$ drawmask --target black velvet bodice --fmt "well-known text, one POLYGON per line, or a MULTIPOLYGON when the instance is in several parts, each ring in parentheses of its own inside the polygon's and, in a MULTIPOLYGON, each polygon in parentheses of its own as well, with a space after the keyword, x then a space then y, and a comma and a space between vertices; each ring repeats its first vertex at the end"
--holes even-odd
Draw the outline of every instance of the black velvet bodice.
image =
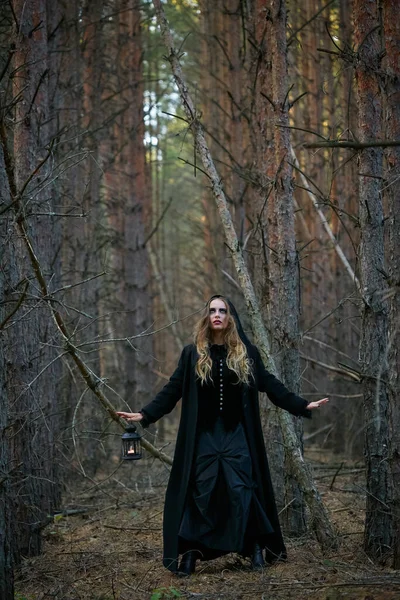
POLYGON ((227 355, 226 346, 214 344, 210 346, 210 353, 212 361, 212 381, 208 380, 204 385, 198 379, 197 383, 198 393, 198 426, 200 430, 211 429, 214 425, 217 419, 221 419, 226 429, 234 429, 242 419, 242 384, 238 382, 237 375, 227 367, 226 361, 227 355))

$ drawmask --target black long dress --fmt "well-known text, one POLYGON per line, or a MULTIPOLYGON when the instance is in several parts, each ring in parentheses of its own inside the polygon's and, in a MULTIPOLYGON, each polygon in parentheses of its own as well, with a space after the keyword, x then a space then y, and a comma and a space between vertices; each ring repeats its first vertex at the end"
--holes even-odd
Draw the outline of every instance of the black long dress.
POLYGON ((190 550, 198 550, 203 561, 231 552, 247 554, 257 540, 273 532, 273 528, 255 492, 256 485, 253 478, 252 461, 243 424, 242 386, 238 381, 237 375, 226 366, 227 351, 225 346, 213 344, 210 348, 210 355, 213 363, 212 372, 212 380, 202 385, 198 380, 198 407, 196 440, 191 474, 184 511, 179 531, 179 552, 183 553, 190 550))
MULTIPOLYGON (((163 565, 174 573, 178 568, 178 556, 182 540, 179 534, 186 505, 190 496, 188 492, 193 482, 193 468, 196 463, 196 445, 202 428, 198 426, 199 412, 204 404, 199 409, 199 384, 195 369, 199 357, 195 344, 188 344, 182 351, 177 368, 171 376, 169 381, 149 404, 140 409, 144 417, 141 423, 145 427, 172 411, 178 401, 182 398, 182 408, 173 463, 165 496, 163 531, 164 548, 163 553, 163 565)), ((281 532, 268 465, 259 413, 258 392, 265 392, 274 404, 296 416, 311 417, 311 411, 307 410, 307 401, 291 392, 273 375, 266 370, 262 362, 258 349, 248 341, 242 330, 237 316, 234 312, 239 334, 247 349, 248 356, 252 366, 252 376, 249 383, 238 387, 237 393, 241 398, 242 423, 252 463, 252 477, 257 484, 254 491, 273 528, 273 533, 262 536, 261 545, 265 548, 267 560, 272 562, 287 555, 281 532)))

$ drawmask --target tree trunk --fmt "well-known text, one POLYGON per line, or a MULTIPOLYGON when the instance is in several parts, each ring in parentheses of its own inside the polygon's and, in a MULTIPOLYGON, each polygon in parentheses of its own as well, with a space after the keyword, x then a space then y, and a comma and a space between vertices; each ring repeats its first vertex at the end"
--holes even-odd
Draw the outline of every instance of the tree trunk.
MULTIPOLYGON (((83 198, 84 182, 84 165, 88 165, 88 159, 82 161, 84 154, 81 121, 83 109, 81 39, 80 0, 56 1, 48 0, 48 13, 51 18, 49 22, 51 59, 54 64, 51 73, 52 87, 53 117, 52 122, 56 123, 59 136, 58 144, 54 152, 56 163, 67 165, 65 172, 60 175, 57 181, 59 211, 67 216, 61 218, 61 286, 72 286, 63 292, 62 302, 73 309, 68 311, 68 321, 72 329, 83 329, 84 333, 79 335, 79 341, 87 341, 93 333, 83 326, 88 324, 89 318, 83 315, 81 310, 85 305, 86 284, 76 285, 85 279, 85 256, 86 252, 83 198)), ((64 431, 62 442, 71 455, 74 451, 71 435, 71 426, 76 402, 85 389, 79 377, 75 377, 69 365, 63 362, 62 388, 60 394, 64 431)), ((81 453, 90 458, 94 454, 93 443, 88 434, 85 441, 87 445, 87 453, 81 453)))
MULTIPOLYGON (((367 478, 366 518, 364 544, 365 550, 371 558, 379 560, 386 554, 391 544, 391 522, 389 509, 390 485, 388 466, 387 319, 387 306, 382 294, 386 287, 384 259, 384 219, 382 201, 382 148, 368 148, 359 153, 359 210, 360 232, 359 264, 361 285, 363 295, 362 316, 362 329, 360 343, 360 359, 363 377, 365 432, 365 451, 367 478)), ((356 70, 356 83, 358 114, 358 138, 362 143, 382 138, 382 110, 378 74, 381 54, 377 0, 355 0, 353 17, 354 23, 355 43, 358 50, 358 60, 356 70)))
MULTIPOLYGON (((0 510, 0 597, 5 600, 14 600, 14 574, 13 569, 15 548, 13 544, 15 523, 13 517, 14 508, 12 499, 13 467, 11 459, 10 437, 8 433, 11 425, 8 386, 6 374, 6 347, 3 340, 0 344, 0 510)), ((9 211, 3 210, 11 203, 11 196, 6 176, 3 149, 0 143, 0 209, 1 213, 0 222, 0 256, 8 257, 10 218, 9 211)), ((3 258, 0 273, 0 297, 2 301, 0 305, 0 335, 3 339, 5 327, 10 323, 10 317, 14 310, 18 309, 18 299, 23 294, 24 286, 19 290, 19 296, 6 300, 8 293, 8 287, 11 276, 10 272, 12 265, 3 258)), ((2 72, 9 61, 8 46, 12 30, 13 17, 10 5, 3 8, 3 22, 0 31, 0 68, 2 72)), ((12 96, 8 82, 9 65, 0 83, 0 127, 4 128, 4 120, 12 100, 12 96)))
MULTIPOLYGON (((103 31, 104 48, 103 65, 105 76, 102 80, 101 90, 103 111, 105 115, 105 133, 100 140, 100 155, 104 174, 102 194, 107 222, 107 235, 109 242, 109 250, 107 258, 107 273, 103 287, 100 302, 102 336, 106 339, 121 338, 124 334, 125 309, 124 290, 124 260, 125 246, 124 242, 125 206, 128 201, 126 190, 127 181, 124 175, 126 153, 122 157, 127 141, 127 132, 128 128, 125 124, 128 108, 124 99, 124 75, 122 64, 122 57, 126 51, 127 36, 122 34, 124 27, 121 23, 124 15, 121 0, 112 0, 108 8, 116 15, 103 31)), ((109 378, 111 387, 123 398, 125 393, 125 349, 122 343, 109 343, 101 348, 102 375, 109 378)))
MULTIPOLYGON (((226 176, 226 164, 229 160, 223 150, 227 143, 227 138, 224 126, 226 119, 222 109, 229 88, 230 82, 225 85, 227 70, 226 64, 227 60, 223 34, 224 19, 230 18, 221 14, 223 8, 221 3, 210 0, 200 0, 201 18, 201 61, 204 66, 200 71, 201 109, 204 116, 204 125, 210 137, 210 146, 216 161, 224 165, 224 171, 221 176, 226 176)), ((226 291, 225 280, 221 278, 221 267, 226 268, 225 259, 226 251, 222 242, 221 228, 217 213, 217 209, 211 197, 210 191, 206 183, 202 192, 202 200, 204 219, 204 251, 205 259, 204 263, 205 287, 204 293, 205 297, 212 295, 217 290, 226 291)))
MULTIPOLYGON (((11 458, 10 437, 10 411, 8 393, 8 382, 6 376, 6 359, 5 344, 1 342, 0 347, 0 482, 0 599, 5 600, 14 600, 14 590, 13 555, 16 549, 13 543, 15 536, 13 529, 15 525, 13 516, 14 508, 12 499, 13 465, 11 458)), ((11 199, 5 174, 5 169, 2 149, 0 145, 0 207, 2 208, 9 204, 11 199)), ((6 319, 17 306, 17 296, 9 302, 2 302, 0 308, 0 321, 2 325, 0 335, 4 335, 3 331, 7 324, 6 319)), ((0 297, 6 299, 8 284, 10 280, 9 265, 4 264, 0 272, 0 297)), ((1 244, 0 249, 2 256, 6 255, 5 248, 7 241, 8 218, 2 217, 0 221, 0 236, 1 244)), ((0 89, 4 99, 8 101, 3 85, 0 89)), ((1 106, 1 111, 5 110, 6 101, 1 106)), ((5 63, 5 57, 1 56, 1 64, 5 63)), ((21 297, 23 288, 19 292, 21 297)), ((1 39, 1 44, 5 40, 1 39)), ((4 126, 0 122, 0 127, 4 126)))
MULTIPOLYGON (((14 510, 13 511, 11 479, 12 463, 9 448, 9 438, 7 432, 9 425, 9 412, 8 399, 5 379, 3 375, 5 372, 5 356, 0 347, 0 367, 1 371, 0 380, 0 392, 2 400, 0 408, 0 471, 1 475, 0 484, 0 597, 4 600, 14 600, 14 593, 13 552, 13 541, 14 537, 13 524, 14 520, 13 516, 14 510)), ((4 320, 6 311, 0 311, 0 320, 4 320)), ((4 294, 3 281, 0 281, 0 292, 4 294)), ((3 227, 1 227, 0 232, 3 233, 3 227)), ((0 159, 0 167, 2 167, 2 162, 0 159)))
MULTIPOLYGON (((103 205, 101 199, 101 186, 102 172, 100 166, 100 153, 101 141, 104 134, 103 122, 104 118, 101 104, 104 81, 104 42, 102 17, 104 8, 102 0, 84 0, 80 8, 79 22, 83 28, 80 32, 82 53, 76 69, 80 67, 83 96, 77 99, 78 104, 82 100, 82 118, 80 124, 84 135, 83 139, 85 146, 89 151, 80 183, 82 188, 77 191, 77 200, 81 204, 85 217, 79 225, 80 239, 76 238, 76 231, 73 237, 77 242, 75 254, 76 268, 74 276, 75 282, 93 278, 101 272, 105 261, 103 225, 103 205)), ((75 394, 74 413, 77 408, 78 398, 82 399, 78 414, 79 427, 73 426, 74 431, 85 439, 85 450, 80 451, 80 443, 76 450, 81 454, 80 459, 85 471, 93 477, 98 466, 97 459, 99 444, 98 439, 101 429, 101 417, 95 412, 91 396, 78 395, 79 385, 75 394)), ((86 319, 82 322, 82 315, 78 313, 79 329, 82 329, 85 342, 96 339, 100 334, 99 310, 101 294, 100 279, 96 278, 88 284, 80 285, 77 297, 80 308, 84 307, 86 319)), ((98 344, 86 348, 91 354, 91 364, 94 371, 100 371, 100 354, 98 344)))
MULTIPOLYGON (((123 78, 126 88, 122 95, 126 106, 125 122, 126 132, 126 142, 121 154, 123 163, 121 167, 126 197, 124 216, 124 277, 125 291, 124 295, 126 315, 125 330, 128 336, 147 332, 152 322, 148 253, 144 246, 146 219, 149 213, 151 193, 146 184, 146 172, 144 139, 142 50, 140 5, 138 0, 123 0, 120 16, 120 26, 124 31, 125 40, 121 57, 123 78)), ((134 341, 135 350, 127 344, 125 351, 125 372, 126 376, 125 397, 132 399, 131 405, 135 410, 151 400, 154 380, 152 373, 152 336, 145 336, 134 341)))
MULTIPOLYGON (((53 342, 47 306, 38 301, 36 287, 30 284, 21 309, 7 325, 4 336, 8 398, 12 411, 10 415, 10 457, 14 470, 13 488, 16 495, 14 543, 19 555, 35 555, 40 551, 41 543, 40 531, 59 501, 60 493, 58 478, 55 442, 57 435, 57 382, 60 375, 53 342)), ((10 192, 14 201, 15 221, 9 225, 16 229, 7 246, 5 259, 8 266, 7 297, 12 306, 21 296, 22 281, 32 281, 32 272, 22 237, 22 219, 34 245, 34 251, 49 275, 54 277, 54 250, 53 241, 48 234, 52 209, 51 183, 43 192, 41 185, 51 176, 51 163, 46 163, 34 174, 41 160, 45 159, 50 141, 49 130, 47 20, 45 0, 37 0, 28 4, 22 0, 14 0, 13 10, 19 25, 16 34, 13 67, 18 76, 13 78, 13 96, 18 98, 15 108, 13 151, 3 122, 1 139, 5 161, 11 169, 13 155, 13 177, 10 192)))
MULTIPOLYGON (((267 243, 267 265, 263 265, 260 273, 255 273, 256 280, 267 268, 268 308, 268 325, 273 342, 272 347, 279 376, 289 388, 299 393, 300 375, 298 346, 299 336, 299 270, 294 227, 293 181, 288 109, 288 87, 286 29, 286 8, 284 3, 273 0, 260 0, 256 3, 255 26, 258 54, 257 78, 262 85, 256 87, 256 105, 259 109, 255 116, 259 129, 258 136, 260 150, 256 154, 258 160, 259 178, 266 182, 260 204, 260 211, 264 210, 268 218, 263 233, 267 243)), ((301 491, 291 472, 290 461, 283 440, 279 419, 279 410, 268 402, 262 402, 262 418, 274 486, 283 528, 292 535, 302 535, 305 531, 305 507, 301 491)), ((293 425, 298 431, 300 444, 302 428, 298 421, 293 419, 293 425)), ((260 213, 256 219, 262 224, 263 217, 260 213)))
MULTIPOLYGON (((385 150, 385 192, 389 209, 388 232, 388 255, 387 263, 390 280, 390 290, 388 328, 388 380, 390 445, 389 446, 389 465, 392 482, 391 512, 393 521, 393 548, 394 554, 393 567, 400 570, 400 292, 400 182, 399 178, 400 166, 400 147, 385 150)), ((398 1, 394 0, 383 0, 383 16, 386 57, 384 63, 386 74, 385 97, 386 107, 385 122, 387 139, 400 140, 400 26, 398 1)))

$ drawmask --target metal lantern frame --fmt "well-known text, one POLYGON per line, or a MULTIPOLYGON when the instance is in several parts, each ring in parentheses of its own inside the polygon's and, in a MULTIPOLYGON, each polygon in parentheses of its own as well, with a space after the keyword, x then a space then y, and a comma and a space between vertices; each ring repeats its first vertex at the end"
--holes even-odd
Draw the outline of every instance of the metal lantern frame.
POLYGON ((125 428, 125 432, 122 436, 122 460, 138 460, 142 458, 141 436, 137 433, 137 429, 135 425, 131 425, 125 428))

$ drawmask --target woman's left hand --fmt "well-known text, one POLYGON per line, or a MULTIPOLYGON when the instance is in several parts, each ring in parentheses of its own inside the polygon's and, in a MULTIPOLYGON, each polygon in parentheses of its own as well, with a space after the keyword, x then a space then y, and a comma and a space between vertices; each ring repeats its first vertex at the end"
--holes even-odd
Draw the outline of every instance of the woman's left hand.
POLYGON ((327 398, 323 398, 323 399, 313 402, 309 403, 306 408, 312 410, 318 408, 323 405, 327 403, 330 400, 327 398))

